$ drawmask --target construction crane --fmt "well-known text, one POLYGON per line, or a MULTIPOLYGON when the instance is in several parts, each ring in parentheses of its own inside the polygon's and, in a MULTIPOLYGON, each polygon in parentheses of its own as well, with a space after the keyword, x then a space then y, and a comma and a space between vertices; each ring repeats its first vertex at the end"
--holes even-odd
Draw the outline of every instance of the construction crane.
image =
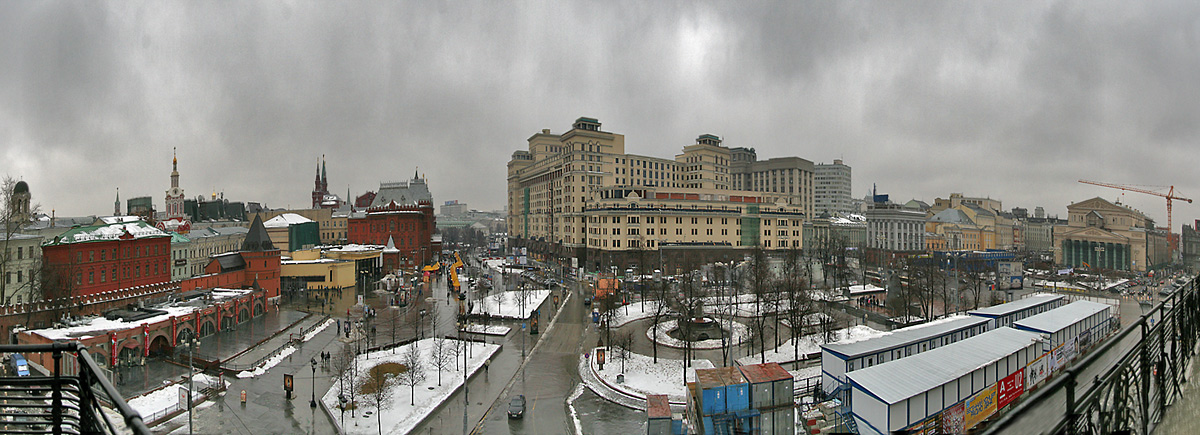
POLYGON ((1081 183, 1094 185, 1127 191, 1147 194, 1161 197, 1166 199, 1167 219, 1168 217, 1167 229, 1169 246, 1169 250, 1172 260, 1177 249, 1177 243, 1171 235, 1173 230, 1172 207, 1173 201, 1177 200, 1192 203, 1192 199, 1186 198, 1175 194, 1174 186, 1169 186, 1168 192, 1164 194, 1160 192, 1144 189, 1132 186, 1086 180, 1077 180, 1081 183))

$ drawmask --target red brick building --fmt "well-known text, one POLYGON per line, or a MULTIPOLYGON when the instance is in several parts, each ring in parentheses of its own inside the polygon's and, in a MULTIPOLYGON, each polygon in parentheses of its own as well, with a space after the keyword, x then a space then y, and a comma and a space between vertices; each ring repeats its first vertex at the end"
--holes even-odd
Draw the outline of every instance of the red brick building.
POLYGON ((281 251, 273 246, 260 217, 256 215, 243 242, 241 250, 235 253, 227 253, 214 256, 204 269, 205 274, 181 281, 181 291, 217 288, 244 288, 255 287, 263 289, 268 299, 278 297, 280 293, 281 261, 281 251))
POLYGON ((400 183, 382 183, 369 208, 364 212, 354 212, 348 219, 348 238, 349 243, 380 245, 386 245, 391 238, 399 257, 399 268, 409 268, 426 264, 436 259, 440 248, 433 243, 436 226, 432 198, 424 179, 415 176, 411 181, 400 183))
POLYGON ((94 225, 74 228, 43 244, 43 258, 46 268, 44 278, 52 282, 50 291, 70 292, 55 297, 92 295, 97 293, 140 286, 157 284, 171 281, 170 260, 170 235, 135 217, 119 216, 99 219, 94 225))

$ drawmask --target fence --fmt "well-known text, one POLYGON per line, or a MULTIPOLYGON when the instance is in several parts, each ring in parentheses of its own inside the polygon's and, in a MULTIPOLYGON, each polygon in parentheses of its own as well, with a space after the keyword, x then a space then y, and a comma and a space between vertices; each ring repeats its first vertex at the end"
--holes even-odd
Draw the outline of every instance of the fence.
MULTIPOLYGON (((295 345, 294 341, 289 339, 271 352, 248 364, 240 364, 222 363, 221 367, 226 370, 237 372, 254 369, 261 365, 268 360, 279 355, 287 348, 295 345)), ((326 314, 323 319, 301 330, 300 335, 301 339, 308 334, 327 322, 331 317, 326 314)), ((264 340, 265 342, 287 330, 285 329, 264 340)))
MULTIPOLYGON (((148 426, 153 426, 176 415, 182 411, 186 412, 188 408, 185 404, 176 402, 168 407, 143 417, 143 421, 147 422, 148 426)), ((223 381, 217 378, 216 385, 207 385, 200 389, 200 394, 190 394, 192 407, 206 400, 216 394, 226 389, 223 381)), ((194 387, 201 386, 194 383, 194 387)))
POLYGON ((1200 327, 1200 293, 1194 278, 1154 307, 1143 306, 1145 313, 1134 323, 1087 356, 988 428, 986 433, 993 434, 1021 431, 1025 428, 1036 428, 1040 432, 1074 434, 1105 434, 1119 432, 1148 434, 1161 419, 1168 405, 1181 395, 1185 372, 1194 354, 1200 327), (1065 412, 1051 421, 1034 412, 1039 406, 1052 405, 1065 395, 1065 412), (1077 391, 1079 383, 1093 380, 1080 375, 1093 366, 1102 367, 1114 354, 1117 360, 1095 378, 1083 392, 1077 391))

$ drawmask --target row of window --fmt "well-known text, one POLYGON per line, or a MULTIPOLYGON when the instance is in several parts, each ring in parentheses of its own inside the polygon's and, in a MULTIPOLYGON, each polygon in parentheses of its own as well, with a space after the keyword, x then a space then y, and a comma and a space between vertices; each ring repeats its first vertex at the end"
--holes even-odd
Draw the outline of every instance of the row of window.
MULTIPOLYGON (((126 247, 122 248, 122 259, 137 258, 148 256, 156 256, 164 253, 161 245, 155 245, 150 247, 145 246, 137 247, 126 247)), ((109 261, 110 250, 104 249, 100 250, 89 250, 87 253, 87 262, 93 262, 97 261, 97 252, 99 252, 99 261, 109 261)), ((83 251, 76 251, 76 263, 84 263, 83 251)), ((111 260, 118 260, 118 248, 111 248, 111 260)))
MULTIPOLYGON (((169 274, 169 269, 165 261, 164 262, 137 264, 131 266, 126 264, 122 269, 122 275, 120 279, 140 278, 144 276, 149 277, 165 274, 169 274)), ((98 275, 98 282, 102 283, 119 280, 117 268, 112 268, 110 273, 107 269, 100 269, 98 275)), ((89 269, 87 272, 87 284, 97 284, 97 274, 95 270, 89 269)), ((76 285, 82 285, 84 276, 82 271, 76 273, 75 282, 76 285)))

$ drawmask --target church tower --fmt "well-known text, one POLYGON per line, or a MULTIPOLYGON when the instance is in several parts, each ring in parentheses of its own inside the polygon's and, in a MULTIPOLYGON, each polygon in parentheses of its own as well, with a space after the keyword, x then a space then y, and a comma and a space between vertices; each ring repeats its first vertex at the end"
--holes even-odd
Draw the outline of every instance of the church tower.
POLYGON ((12 199, 9 205, 12 209, 8 211, 12 217, 15 224, 24 224, 28 222, 32 219, 30 202, 31 196, 28 185, 25 181, 18 181, 15 185, 11 193, 12 199))
POLYGON ((166 192, 165 201, 165 206, 167 215, 167 219, 184 218, 184 190, 179 187, 179 173, 177 169, 177 157, 173 151, 173 156, 172 171, 170 176, 171 186, 166 192))

